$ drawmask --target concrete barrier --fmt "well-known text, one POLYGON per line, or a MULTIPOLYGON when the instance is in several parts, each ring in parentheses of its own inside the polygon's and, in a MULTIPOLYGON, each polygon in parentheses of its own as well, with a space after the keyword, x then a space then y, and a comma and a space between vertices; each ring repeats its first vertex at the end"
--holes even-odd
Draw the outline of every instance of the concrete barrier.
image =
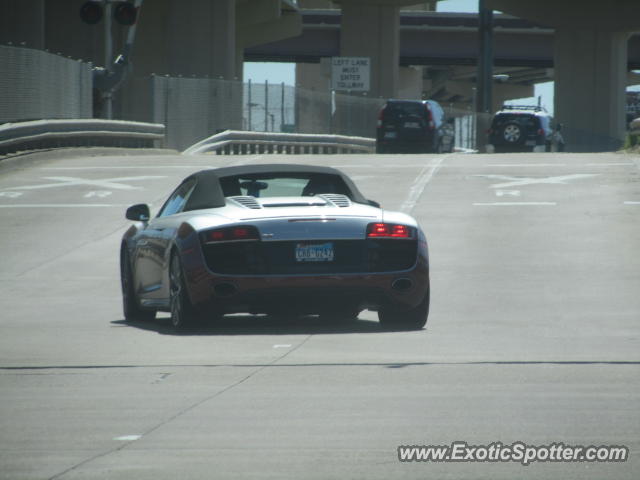
POLYGON ((312 154, 353 153, 375 153, 375 139, 362 137, 353 137, 337 135, 291 134, 282 133, 254 132, 228 130, 207 138, 193 145, 185 150, 183 154, 198 154, 209 153, 230 155, 235 154, 312 154))
POLYGON ((90 119, 57 119, 55 120, 39 120, 14 123, 8 123, 0 125, 0 155, 22 150, 27 150, 62 147, 97 146, 110 146, 134 148, 144 148, 161 147, 164 139, 165 125, 157 124, 116 120, 90 119))

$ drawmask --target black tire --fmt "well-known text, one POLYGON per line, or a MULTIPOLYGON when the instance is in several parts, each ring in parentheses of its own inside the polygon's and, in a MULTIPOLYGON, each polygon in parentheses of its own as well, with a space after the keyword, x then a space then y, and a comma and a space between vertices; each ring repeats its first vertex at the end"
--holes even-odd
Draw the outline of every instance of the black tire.
POLYGON ((121 255, 121 281, 123 304, 123 313, 126 321, 150 321, 154 319, 156 315, 156 311, 152 309, 144 309, 140 306, 139 301, 135 292, 132 269, 128 251, 124 248, 121 255))
POLYGON ((430 298, 429 290, 427 290, 424 298, 420 304, 414 308, 405 310, 392 307, 381 308, 378 312, 379 321, 382 327, 389 330, 420 330, 425 326, 428 318, 430 298))
POLYGON ((346 307, 330 311, 324 312, 320 314, 320 319, 327 321, 353 321, 357 319, 359 314, 360 314, 361 310, 354 307, 346 307))
POLYGON ((506 145, 518 145, 525 141, 525 136, 523 131, 522 126, 515 122, 511 122, 504 125, 500 130, 500 139, 505 141, 506 145))
POLYGON ((195 325, 200 318, 190 300, 186 287, 184 275, 179 255, 175 252, 171 255, 169 276, 170 284, 170 302, 171 322, 174 328, 179 331, 195 325))

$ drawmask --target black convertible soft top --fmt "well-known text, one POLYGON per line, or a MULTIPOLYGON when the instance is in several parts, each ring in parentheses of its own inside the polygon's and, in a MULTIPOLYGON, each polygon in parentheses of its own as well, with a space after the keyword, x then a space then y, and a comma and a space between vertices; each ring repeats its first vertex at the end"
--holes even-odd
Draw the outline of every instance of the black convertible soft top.
POLYGON ((194 173, 185 179, 182 183, 196 179, 196 185, 185 207, 185 211, 209 208, 216 208, 225 206, 225 195, 224 186, 225 180, 234 177, 265 179, 270 177, 297 176, 311 179, 331 179, 341 186, 344 194, 357 203, 367 204, 367 201, 349 177, 337 169, 328 167, 293 164, 259 164, 257 165, 246 165, 204 170, 194 173))

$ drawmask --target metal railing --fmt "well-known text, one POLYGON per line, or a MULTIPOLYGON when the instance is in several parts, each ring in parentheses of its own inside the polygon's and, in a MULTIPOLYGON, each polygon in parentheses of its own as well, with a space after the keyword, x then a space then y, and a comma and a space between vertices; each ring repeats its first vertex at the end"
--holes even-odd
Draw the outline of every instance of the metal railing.
POLYGON ((375 152, 375 140, 370 138, 335 135, 291 134, 281 133, 253 132, 229 130, 209 137, 187 148, 183 153, 192 155, 206 153, 223 154, 227 155, 234 154, 267 154, 271 153, 290 154, 370 153, 375 152))
POLYGON ((57 119, 53 120, 39 120, 15 123, 7 123, 0 126, 0 155, 22 150, 64 147, 93 146, 105 146, 147 148, 162 146, 165 127, 161 124, 113 120, 91 119, 57 119))

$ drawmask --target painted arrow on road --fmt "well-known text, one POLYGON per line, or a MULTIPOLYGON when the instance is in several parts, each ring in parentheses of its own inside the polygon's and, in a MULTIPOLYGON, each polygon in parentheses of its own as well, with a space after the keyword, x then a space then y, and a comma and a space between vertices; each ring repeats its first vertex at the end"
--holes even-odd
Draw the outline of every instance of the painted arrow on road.
POLYGON ((496 188, 503 189, 507 188, 537 184, 566 184, 570 181, 582 178, 587 178, 601 175, 599 174, 574 174, 570 175, 537 178, 523 177, 517 177, 502 175, 474 175, 474 176, 507 181, 503 183, 498 183, 490 185, 490 188, 496 188))
POLYGON ((166 178, 166 176, 147 176, 125 177, 120 177, 97 180, 86 179, 74 177, 59 176, 61 177, 42 177, 47 180, 53 180, 57 183, 51 183, 36 185, 30 185, 18 187, 14 187, 7 189, 12 191, 19 190, 32 190, 76 186, 88 186, 99 187, 106 190, 112 189, 121 190, 130 190, 139 189, 143 188, 120 182, 131 181, 154 179, 166 178))

